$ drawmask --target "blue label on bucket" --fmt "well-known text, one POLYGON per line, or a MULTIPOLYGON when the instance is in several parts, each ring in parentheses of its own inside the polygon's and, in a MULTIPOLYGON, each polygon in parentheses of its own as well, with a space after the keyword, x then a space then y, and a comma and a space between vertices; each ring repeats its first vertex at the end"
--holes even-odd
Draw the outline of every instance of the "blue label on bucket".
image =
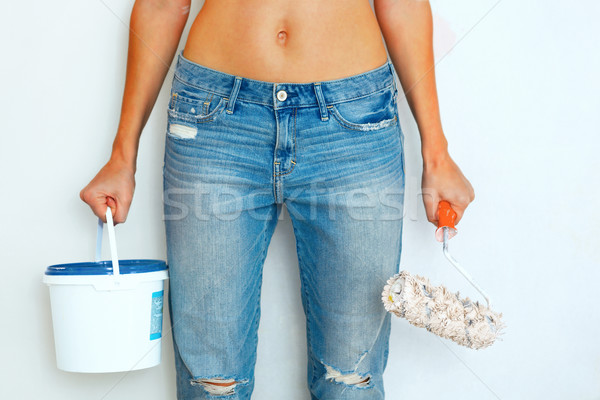
POLYGON ((161 338, 162 326, 163 302, 163 290, 152 293, 151 319, 150 340, 153 340, 161 338))

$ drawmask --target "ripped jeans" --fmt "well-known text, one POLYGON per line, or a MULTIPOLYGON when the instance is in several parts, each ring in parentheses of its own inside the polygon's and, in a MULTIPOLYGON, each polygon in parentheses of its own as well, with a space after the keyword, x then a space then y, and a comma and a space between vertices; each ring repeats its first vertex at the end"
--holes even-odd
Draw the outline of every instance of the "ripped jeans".
POLYGON ((168 109, 164 164, 164 213, 170 281, 169 299, 175 356, 178 399, 250 399, 253 390, 263 264, 283 203, 287 208, 295 234, 308 348, 307 384, 313 400, 352 399, 384 399, 383 373, 387 362, 391 317, 382 304, 381 295, 386 279, 398 272, 400 259, 404 189, 403 133, 399 125, 395 73, 391 61, 369 71, 342 79, 308 83, 277 83, 254 80, 217 71, 192 62, 179 53, 168 109))

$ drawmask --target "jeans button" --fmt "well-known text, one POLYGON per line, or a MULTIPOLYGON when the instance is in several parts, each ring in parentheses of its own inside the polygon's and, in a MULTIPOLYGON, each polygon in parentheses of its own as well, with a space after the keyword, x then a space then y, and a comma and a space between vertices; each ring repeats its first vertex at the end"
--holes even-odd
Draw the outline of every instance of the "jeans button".
POLYGON ((281 90, 277 92, 277 96, 278 100, 282 101, 286 100, 287 96, 287 93, 283 90, 281 90))

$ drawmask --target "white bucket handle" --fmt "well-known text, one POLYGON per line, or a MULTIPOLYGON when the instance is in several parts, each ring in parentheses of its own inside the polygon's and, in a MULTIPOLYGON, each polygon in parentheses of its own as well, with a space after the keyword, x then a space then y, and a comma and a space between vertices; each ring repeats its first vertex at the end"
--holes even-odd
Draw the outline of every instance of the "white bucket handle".
MULTIPOLYGON (((120 275, 120 271, 117 252, 116 240, 113 221, 112 216, 111 208, 107 206, 106 212, 106 216, 110 249, 112 262, 113 274, 116 282, 120 275)), ((103 228, 104 222, 98 217, 96 249, 95 261, 99 262, 101 257, 101 253, 103 233, 103 228)))

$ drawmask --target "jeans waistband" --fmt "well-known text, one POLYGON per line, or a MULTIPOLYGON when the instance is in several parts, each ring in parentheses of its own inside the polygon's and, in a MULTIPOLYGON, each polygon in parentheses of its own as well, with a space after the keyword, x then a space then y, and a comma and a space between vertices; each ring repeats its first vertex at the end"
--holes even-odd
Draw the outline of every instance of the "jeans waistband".
POLYGON ((292 107, 324 106, 359 98, 392 87, 396 91, 395 74, 393 65, 389 59, 381 66, 363 73, 339 79, 308 83, 272 82, 256 80, 219 71, 201 65, 186 59, 181 51, 178 56, 175 74, 175 78, 185 83, 230 99, 230 103, 240 100, 271 106, 277 109, 292 107), (285 90, 285 94, 278 93, 285 90))

